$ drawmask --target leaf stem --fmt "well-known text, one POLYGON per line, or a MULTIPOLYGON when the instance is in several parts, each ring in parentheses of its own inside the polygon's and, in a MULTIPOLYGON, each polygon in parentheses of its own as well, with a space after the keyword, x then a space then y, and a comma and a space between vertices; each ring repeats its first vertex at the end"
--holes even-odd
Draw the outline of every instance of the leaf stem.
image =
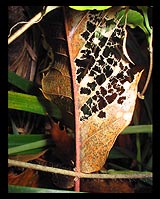
POLYGON ((149 45, 150 59, 150 65, 147 79, 144 87, 141 93, 139 91, 137 94, 140 99, 144 99, 144 93, 146 92, 149 82, 150 81, 153 67, 153 49, 152 45, 153 37, 153 29, 151 29, 151 36, 149 45))
POLYGON ((66 11, 64 7, 62 8, 64 9, 63 11, 64 15, 65 27, 67 38, 69 52, 70 56, 69 55, 70 59, 71 67, 73 88, 74 97, 74 105, 75 123, 75 136, 76 154, 76 167, 75 169, 77 173, 77 178, 75 180, 75 184, 74 188, 76 192, 79 192, 80 190, 80 180, 79 176, 80 170, 80 147, 81 143, 80 138, 79 118, 78 101, 77 95, 78 91, 76 80, 76 70, 72 60, 71 59, 73 57, 72 52, 72 48, 71 43, 72 43, 71 39, 68 35, 69 30, 68 29, 66 11))
POLYGON ((151 34, 152 30, 150 27, 148 17, 147 10, 142 9, 143 14, 144 16, 146 27, 149 33, 151 34))

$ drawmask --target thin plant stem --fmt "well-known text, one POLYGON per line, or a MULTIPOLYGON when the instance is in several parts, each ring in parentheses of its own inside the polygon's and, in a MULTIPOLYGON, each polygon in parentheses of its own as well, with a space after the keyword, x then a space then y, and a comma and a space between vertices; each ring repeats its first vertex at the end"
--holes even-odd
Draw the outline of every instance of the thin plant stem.
POLYGON ((33 17, 30 21, 26 22, 26 24, 21 27, 21 28, 8 38, 8 44, 12 43, 16 38, 17 38, 31 26, 35 23, 38 23, 42 18, 43 17, 42 12, 39 12, 38 14, 33 17))
POLYGON ((144 87, 141 93, 139 92, 137 93, 139 94, 137 94, 140 99, 144 99, 144 94, 146 91, 151 78, 152 71, 153 67, 153 49, 152 45, 153 37, 153 29, 151 29, 151 37, 149 46, 150 58, 150 65, 147 79, 144 87))
MULTIPOLYGON (((152 172, 137 172, 137 173, 134 171, 129 172, 131 171, 126 171, 123 173, 119 173, 111 174, 113 173, 102 174, 90 173, 92 174, 87 174, 79 172, 67 170, 56 168, 45 166, 40 165, 36 164, 28 163, 20 161, 9 159, 8 158, 8 162, 9 166, 15 166, 19 167, 28 168, 32 169, 46 172, 57 173, 63 175, 74 176, 80 178, 92 178, 109 179, 135 179, 148 178, 152 178, 152 172)), ((75 179, 76 181, 76 178, 75 179)))

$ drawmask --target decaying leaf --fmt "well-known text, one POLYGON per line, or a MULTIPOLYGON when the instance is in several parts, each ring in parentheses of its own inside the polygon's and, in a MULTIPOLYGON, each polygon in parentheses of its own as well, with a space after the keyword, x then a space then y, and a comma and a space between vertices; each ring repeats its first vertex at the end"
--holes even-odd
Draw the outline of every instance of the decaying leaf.
POLYGON ((43 75, 42 82, 42 89, 44 96, 48 99, 52 101, 59 107, 62 112, 64 123, 66 125, 72 129, 74 129, 74 118, 73 114, 74 110, 73 102, 72 89, 72 84, 70 67, 70 63, 69 59, 68 52, 67 42, 65 38, 65 32, 64 21, 63 15, 62 8, 59 8, 52 12, 47 16, 46 17, 41 25, 44 33, 44 36, 46 36, 46 41, 50 47, 49 50, 53 50, 52 54, 55 54, 53 55, 51 60, 50 67, 45 66, 48 70, 47 73, 43 75))
POLYGON ((35 154, 24 154, 20 155, 22 154, 17 155, 9 156, 9 159, 21 161, 26 162, 34 160, 45 154, 48 149, 44 150, 42 152, 35 154))
POLYGON ((12 172, 9 172, 8 177, 8 184, 11 185, 25 186, 34 187, 38 187, 38 183, 39 179, 38 172, 37 172, 34 170, 28 168, 24 170, 25 171, 19 174, 20 175, 16 175, 12 172))
POLYGON ((129 87, 124 94, 127 100, 122 103, 117 103, 118 100, 125 99, 120 97, 120 98, 107 105, 103 110, 96 114, 94 114, 81 125, 80 129, 82 142, 81 155, 81 168, 83 172, 98 171, 104 165, 110 151, 117 137, 129 124, 131 120, 134 109, 135 103, 135 99, 137 95, 137 84, 139 80, 141 73, 136 75, 136 76, 133 82, 129 87), (100 113, 106 114, 102 120, 100 113))
POLYGON ((74 95, 76 107, 76 121, 77 129, 80 133, 80 140, 81 144, 80 149, 80 154, 81 172, 88 173, 100 170, 105 163, 109 153, 118 135, 130 124, 135 106, 135 102, 137 97, 137 88, 142 72, 132 73, 132 69, 134 66, 127 54, 127 50, 123 51, 126 45, 126 27, 119 25, 120 20, 115 19, 116 14, 122 7, 113 7, 105 11, 96 11, 96 10, 85 12, 76 20, 71 10, 66 10, 66 25, 68 41, 74 86, 74 95))
POLYGON ((70 162, 70 165, 72 160, 73 162, 73 156, 74 152, 73 147, 74 149, 74 144, 72 136, 67 134, 66 129, 61 130, 58 123, 53 122, 51 130, 50 130, 52 138, 54 142, 55 146, 55 151, 53 157, 55 157, 59 159, 62 163, 67 165, 67 163, 69 164, 70 162))
MULTIPOLYGON (((64 127, 63 131, 60 127, 60 123, 59 122, 57 123, 53 121, 51 125, 52 126, 50 130, 51 136, 52 139, 54 143, 54 147, 49 149, 45 155, 45 157, 48 162, 49 166, 52 166, 58 168, 64 169, 71 170, 75 167, 74 163, 75 161, 74 144, 74 140, 71 134, 70 136, 69 134, 64 127)), ((50 177, 52 181, 52 183, 58 187, 63 188, 70 188, 74 187, 74 177, 55 173, 52 173, 52 175, 50 177)))

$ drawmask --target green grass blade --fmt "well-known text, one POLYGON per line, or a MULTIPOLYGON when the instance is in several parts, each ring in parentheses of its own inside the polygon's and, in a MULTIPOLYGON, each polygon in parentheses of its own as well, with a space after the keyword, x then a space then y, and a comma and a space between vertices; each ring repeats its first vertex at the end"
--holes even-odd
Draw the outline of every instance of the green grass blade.
POLYGON ((112 159, 125 158, 129 158, 127 155, 119 151, 115 148, 112 148, 109 154, 108 159, 112 159))
POLYGON ((124 134, 129 134, 144 133, 152 133, 153 131, 153 125, 136 125, 134 126, 129 126, 121 133, 124 134))
POLYGON ((44 188, 37 188, 22 186, 9 185, 8 188, 8 193, 81 193, 83 192, 78 192, 66 190, 59 190, 44 188))
POLYGON ((45 139, 45 138, 44 134, 32 134, 26 135, 28 134, 24 135, 18 135, 20 134, 16 135, 10 134, 8 136, 8 148, 17 146, 27 144, 32 142, 39 141, 45 139))
POLYGON ((47 139, 43 139, 43 140, 38 141, 22 145, 14 147, 9 148, 8 151, 8 155, 15 154, 17 154, 19 152, 25 151, 38 148, 41 148, 47 145, 47 139))
POLYGON ((36 84, 31 81, 28 80, 23 78, 15 73, 16 72, 8 71, 8 82, 20 89, 27 93, 33 93, 34 90, 38 90, 38 86, 36 86, 36 84))
POLYGON ((44 108, 41 104, 36 96, 20 93, 9 91, 8 92, 8 108, 13 109, 25 111, 35 113, 42 115, 46 115, 47 114, 44 108))
POLYGON ((41 103, 40 101, 36 96, 32 95, 31 95, 20 93, 9 91, 8 92, 8 108, 13 109, 30 112, 42 115, 46 115, 49 113, 45 110, 47 109, 48 111, 50 108, 50 116, 54 117, 57 119, 61 119, 61 113, 57 106, 55 104, 51 103, 48 101, 44 101, 44 99, 41 103), (44 106, 42 104, 43 102, 44 106))

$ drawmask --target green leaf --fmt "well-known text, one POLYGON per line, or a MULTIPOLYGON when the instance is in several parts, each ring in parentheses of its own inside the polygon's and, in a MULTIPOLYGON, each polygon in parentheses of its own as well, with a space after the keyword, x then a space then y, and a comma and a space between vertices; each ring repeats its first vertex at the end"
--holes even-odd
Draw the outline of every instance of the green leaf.
POLYGON ((27 144, 22 145, 14 147, 9 148, 8 151, 8 155, 15 154, 16 154, 23 151, 23 152, 29 150, 40 148, 41 148, 47 145, 47 139, 45 139, 38 141, 29 143, 27 144))
POLYGON ((130 158, 125 154, 124 154, 116 149, 117 148, 112 148, 109 154, 108 159, 115 159, 126 158, 130 158))
POLYGON ((36 90, 38 90, 38 86, 34 83, 33 82, 23 78, 15 73, 16 72, 8 71, 8 82, 20 89, 27 93, 32 93, 36 90))
POLYGON ((109 8, 113 6, 69 6, 70 8, 81 11, 88 10, 94 10, 95 9, 100 11, 101 10, 109 9, 109 8))
POLYGON ((112 148, 110 152, 111 154, 112 152, 111 157, 109 153, 110 158, 114 159, 119 157, 128 158, 135 159, 136 158, 134 153, 131 151, 127 149, 120 147, 116 146, 112 148), (116 156, 113 155, 116 153, 116 156))
POLYGON ((142 11, 144 18, 146 27, 148 30, 151 35, 151 29, 148 18, 148 12, 147 14, 148 8, 148 6, 137 6, 138 9, 142 10, 142 11))
POLYGON ((134 126, 129 126, 121 133, 124 134, 129 134, 144 133, 152 133, 153 131, 153 125, 136 125, 134 126))
MULTIPOLYGON (((134 28, 138 26, 140 28, 144 31, 147 36, 149 33, 144 24, 144 19, 143 15, 142 15, 138 12, 134 10, 130 9, 128 10, 127 21, 127 25, 128 25, 132 28, 134 28)), ((126 10, 124 9, 120 11, 119 11, 116 16, 117 16, 117 17, 119 20, 122 16, 121 22, 120 20, 120 24, 125 24, 125 22, 126 10)))
POLYGON ((8 193, 84 193, 82 192, 78 192, 66 190, 59 190, 44 188, 36 188, 23 186, 9 185, 8 188, 8 193))
POLYGON ((48 114, 57 119, 61 119, 61 113, 57 106, 56 105, 52 103, 47 100, 44 100, 44 99, 40 102, 41 99, 38 99, 36 96, 32 95, 31 95, 20 93, 9 91, 8 92, 8 108, 13 109, 25 111, 34 113, 42 115, 47 115, 49 109, 50 113, 48 114), (44 106, 42 105, 43 103, 44 105, 44 106), (47 108, 47 112, 46 110, 47 108))
POLYGON ((139 171, 129 170, 125 170, 119 171, 112 169, 110 169, 106 172, 109 174, 152 174, 152 172, 148 171, 139 171))
POLYGON ((43 115, 45 115, 48 113, 51 117, 55 117, 57 119, 61 119, 62 117, 61 112, 57 105, 49 101, 43 97, 42 93, 39 88, 37 84, 33 82, 23 78, 15 73, 11 71, 8 71, 8 82, 25 92, 28 93, 33 94, 31 95, 23 94, 9 91, 8 95, 9 97, 8 102, 9 100, 9 108, 26 111, 35 113, 43 115))
POLYGON ((38 100, 38 98, 36 96, 20 93, 9 91, 8 92, 8 108, 13 109, 25 111, 35 113, 42 115, 46 115, 47 114, 44 108, 40 103, 38 100))
POLYGON ((29 134, 22 135, 8 134, 8 148, 9 148, 21 145, 27 144, 32 142, 39 141, 45 139, 45 138, 44 134, 31 134, 27 135, 29 134))

